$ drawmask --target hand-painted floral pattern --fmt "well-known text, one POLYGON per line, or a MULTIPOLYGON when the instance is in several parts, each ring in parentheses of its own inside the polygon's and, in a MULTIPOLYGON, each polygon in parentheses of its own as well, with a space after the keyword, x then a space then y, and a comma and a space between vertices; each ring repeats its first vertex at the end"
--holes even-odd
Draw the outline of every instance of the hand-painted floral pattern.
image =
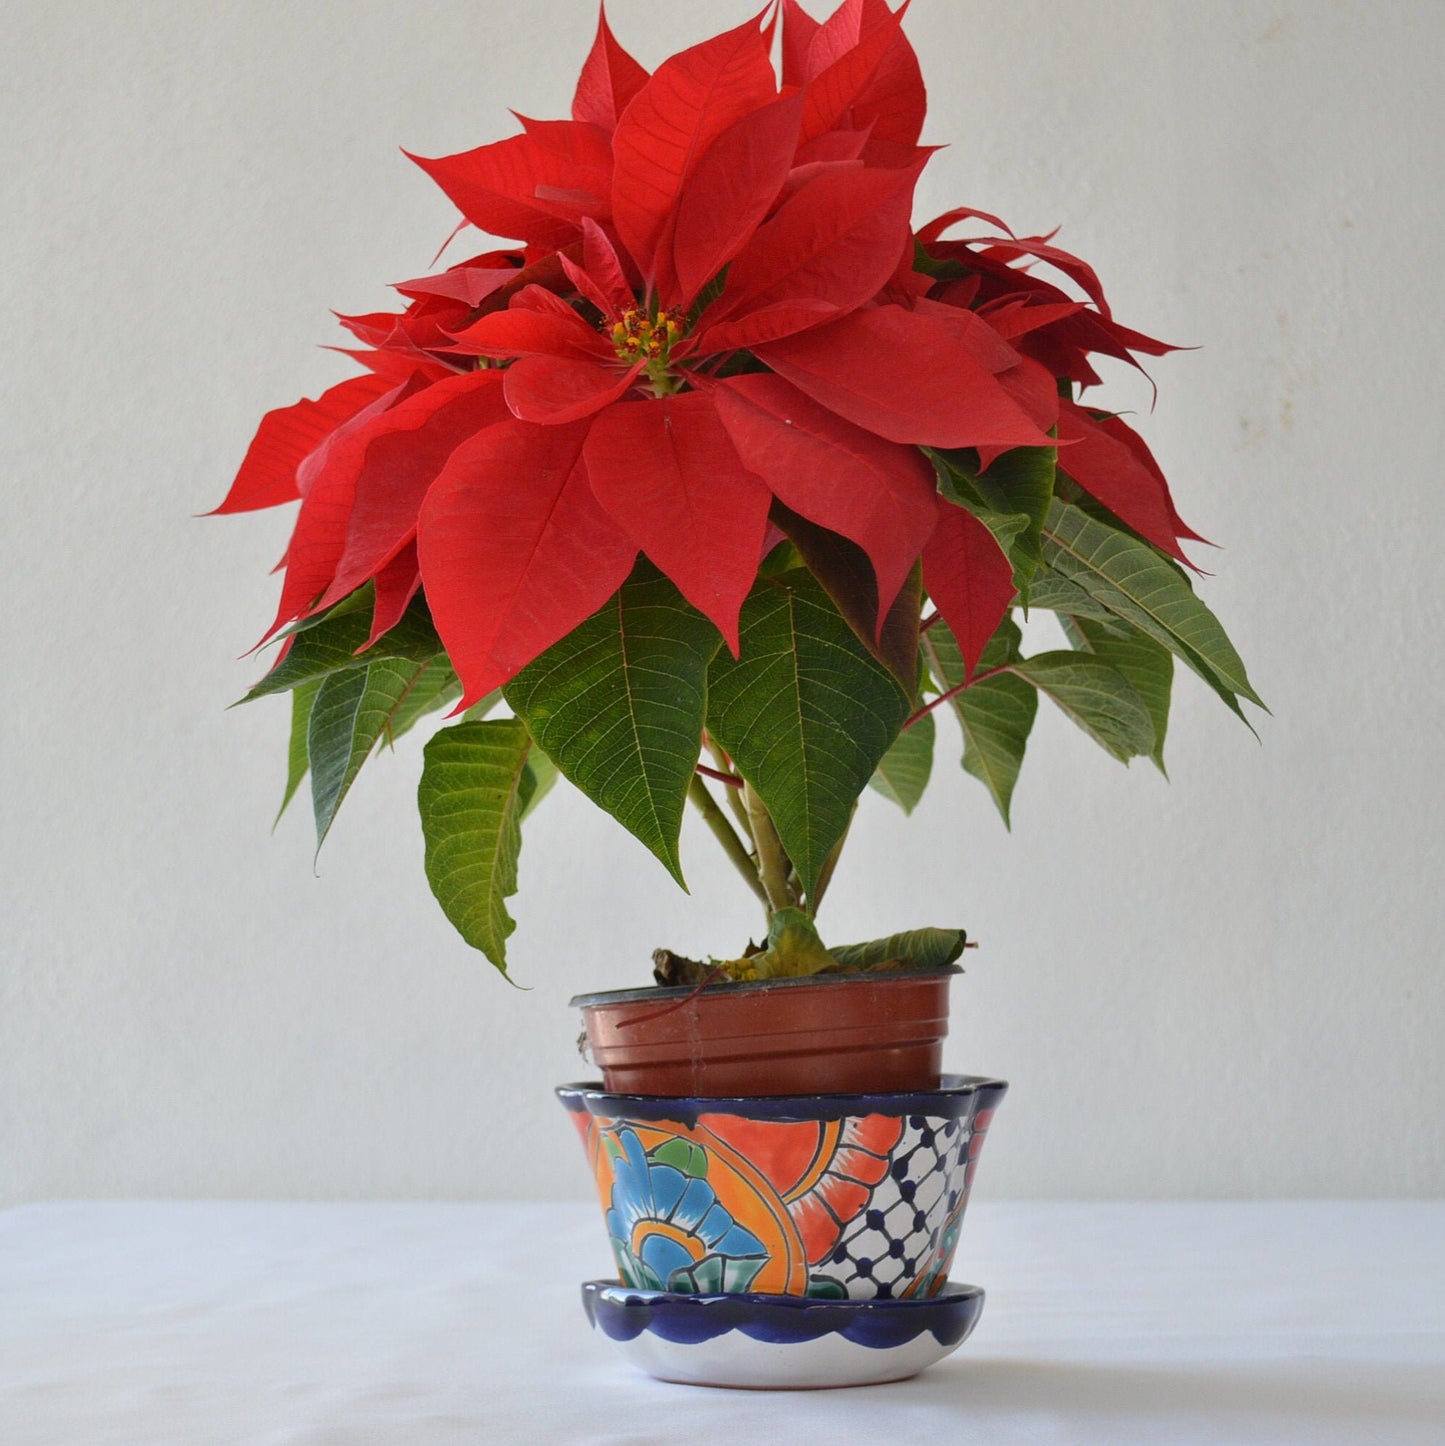
MULTIPOLYGON (((649 1156, 635 1131, 623 1127, 609 1144, 613 1178, 607 1224, 624 1282, 635 1288, 693 1292, 747 1291, 768 1255, 759 1238, 732 1219, 705 1178, 665 1161, 683 1154, 662 1145, 649 1156)), ((705 1164, 700 1151, 695 1158, 705 1164)))

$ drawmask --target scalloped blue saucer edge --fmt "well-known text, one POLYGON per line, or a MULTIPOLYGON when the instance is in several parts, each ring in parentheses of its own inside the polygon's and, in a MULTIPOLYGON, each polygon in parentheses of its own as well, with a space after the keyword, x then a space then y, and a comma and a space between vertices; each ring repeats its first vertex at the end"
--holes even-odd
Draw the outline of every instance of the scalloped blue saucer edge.
POLYGON ((584 1283, 581 1294, 590 1322, 637 1366, 660 1379, 682 1383, 758 1389, 801 1389, 870 1384, 907 1378, 952 1353, 969 1337, 981 1313, 986 1293, 978 1286, 951 1283, 929 1299, 866 1299, 841 1301, 771 1294, 688 1294, 632 1289, 615 1281, 597 1280, 584 1283))

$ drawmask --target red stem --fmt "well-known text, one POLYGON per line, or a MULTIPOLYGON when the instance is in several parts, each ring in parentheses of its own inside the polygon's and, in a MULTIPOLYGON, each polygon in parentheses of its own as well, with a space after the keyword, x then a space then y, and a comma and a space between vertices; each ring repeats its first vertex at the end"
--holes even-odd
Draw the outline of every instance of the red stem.
POLYGON ((741 789, 743 785, 743 780, 735 775, 729 774, 699 763, 695 767, 697 773, 723 783, 731 787, 741 789))
POLYGON ((1005 672, 1012 671, 1013 664, 1004 664, 976 675, 947 690, 912 714, 904 723, 901 731, 905 731, 939 706, 949 701, 967 688, 1005 672))

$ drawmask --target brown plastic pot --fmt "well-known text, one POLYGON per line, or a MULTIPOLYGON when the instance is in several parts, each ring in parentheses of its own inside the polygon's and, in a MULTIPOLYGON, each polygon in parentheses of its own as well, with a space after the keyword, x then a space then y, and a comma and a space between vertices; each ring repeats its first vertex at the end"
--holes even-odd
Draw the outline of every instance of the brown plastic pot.
POLYGON ((651 988, 581 995, 570 1002, 583 1011, 591 1057, 603 1073, 605 1089, 618 1094, 708 1097, 927 1091, 939 1088, 951 977, 963 971, 954 965, 947 969, 901 970, 880 974, 843 974, 707 987, 651 988))

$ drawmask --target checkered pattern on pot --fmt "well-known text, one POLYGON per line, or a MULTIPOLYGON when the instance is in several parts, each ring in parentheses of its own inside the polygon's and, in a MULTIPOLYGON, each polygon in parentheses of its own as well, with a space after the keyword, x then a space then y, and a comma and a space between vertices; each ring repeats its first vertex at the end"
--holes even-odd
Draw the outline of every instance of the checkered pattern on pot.
POLYGON ((865 1282, 872 1285, 874 1295, 884 1299, 899 1295, 919 1266, 937 1246, 947 1222, 958 1205, 964 1188, 964 1168, 973 1132, 969 1120, 911 1116, 892 1155, 889 1174, 873 1191, 867 1206, 845 1230, 821 1269, 849 1287, 850 1293, 867 1293, 865 1282))

